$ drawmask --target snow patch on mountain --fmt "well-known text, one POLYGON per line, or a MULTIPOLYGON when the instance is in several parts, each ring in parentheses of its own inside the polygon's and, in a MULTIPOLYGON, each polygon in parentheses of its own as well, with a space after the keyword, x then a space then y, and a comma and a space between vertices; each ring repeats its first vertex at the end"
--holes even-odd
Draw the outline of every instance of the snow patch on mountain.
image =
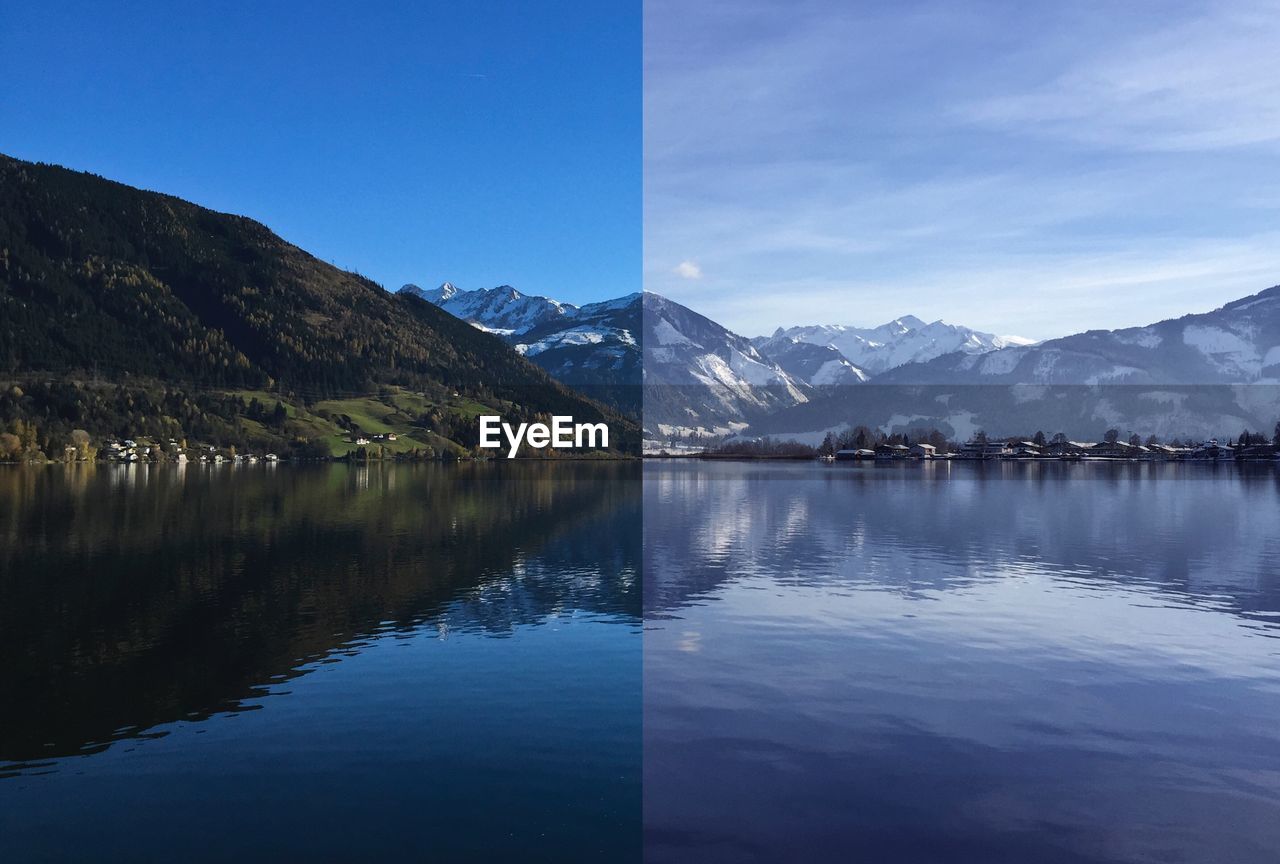
POLYGON ((979 373, 983 375, 1000 375, 1007 374, 1013 370, 1021 360, 1024 355, 1023 350, 1016 348, 1009 348, 986 353, 981 360, 979 373))
POLYGON ((1132 329, 1115 331, 1115 340, 1121 344, 1151 349, 1159 347, 1164 339, 1150 328, 1132 329))
POLYGON ((554 347, 562 347, 572 345, 598 345, 602 343, 608 334, 596 328, 590 327, 572 327, 567 329, 559 331, 551 336, 530 344, 518 343, 514 346, 517 351, 527 356, 535 356, 554 347))
POLYGON ((1259 374, 1262 365, 1256 346, 1238 333, 1215 326, 1187 325, 1183 330, 1183 342, 1204 354, 1208 360, 1224 372, 1232 373, 1259 374))
POLYGON ((816 386, 823 386, 836 385, 844 382, 853 366, 847 360, 839 359, 825 361, 811 377, 808 382, 816 386))
POLYGON ((678 345, 690 345, 695 344, 680 332, 668 320, 659 320, 654 326, 653 331, 657 344, 665 346, 678 345))
POLYGON ((1140 380, 1143 371, 1136 367, 1120 365, 1116 365, 1092 375, 1085 379, 1084 383, 1088 385, 1114 384, 1121 383, 1127 380, 1140 380))

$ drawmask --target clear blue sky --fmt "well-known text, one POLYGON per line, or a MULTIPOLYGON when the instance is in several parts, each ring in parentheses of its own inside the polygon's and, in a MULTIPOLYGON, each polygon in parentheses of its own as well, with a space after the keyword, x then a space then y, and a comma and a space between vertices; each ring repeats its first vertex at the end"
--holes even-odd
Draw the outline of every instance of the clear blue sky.
POLYGON ((641 14, 639 0, 510 3, 454 0, 447 2, 353 3, 8 3, 0 23, 0 152, 23 159, 61 164, 257 219, 302 248, 395 289, 408 280, 429 287, 447 279, 466 289, 503 284, 577 303, 640 290, 641 14))
POLYGON ((1280 4, 1274 0, 1075 0, 1063 4, 1022 0, 698 0, 649 0, 645 4, 645 285, 748 335, 770 332, 780 324, 835 323, 876 324, 907 313, 1035 338, 1144 323, 1218 306, 1280 282, 1280 4))

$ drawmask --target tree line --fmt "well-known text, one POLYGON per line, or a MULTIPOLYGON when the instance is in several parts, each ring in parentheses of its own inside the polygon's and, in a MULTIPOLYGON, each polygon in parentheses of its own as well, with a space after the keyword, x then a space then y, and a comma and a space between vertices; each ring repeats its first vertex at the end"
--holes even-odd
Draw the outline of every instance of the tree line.
MULTIPOLYGON (((871 450, 888 445, 910 446, 920 444, 932 446, 940 456, 958 451, 963 442, 953 440, 936 428, 925 428, 891 433, 865 425, 858 425, 839 432, 827 432, 822 442, 816 447, 794 441, 769 438, 729 442, 708 448, 707 452, 712 455, 752 457, 793 458, 831 456, 841 450, 871 450)), ((1165 444, 1175 447, 1190 447, 1200 443, 1200 439, 1190 436, 1174 437, 1166 441, 1155 435, 1142 436, 1135 432, 1122 433, 1117 427, 1104 432, 1103 443, 1113 444, 1123 440, 1131 446, 1154 446, 1165 444)), ((1064 432, 1058 432, 1050 436, 1040 429, 1029 435, 1012 435, 991 439, 984 430, 978 430, 972 439, 979 443, 997 440, 1011 443, 1029 441, 1039 447, 1067 443, 1070 439, 1064 432)), ((1271 435, 1245 429, 1237 438, 1228 438, 1225 443, 1229 446, 1280 446, 1280 420, 1271 435)))

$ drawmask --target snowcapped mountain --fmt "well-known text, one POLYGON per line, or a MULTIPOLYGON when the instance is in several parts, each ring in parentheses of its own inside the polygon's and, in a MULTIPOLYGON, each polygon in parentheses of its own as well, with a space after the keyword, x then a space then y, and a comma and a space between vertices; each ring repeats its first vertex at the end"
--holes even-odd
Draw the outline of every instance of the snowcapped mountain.
POLYGON ((953 355, 895 369, 876 380, 888 384, 926 383, 1039 384, 1169 384, 1184 385, 1266 383, 1280 384, 1280 285, 1206 313, 1188 315, 1145 326, 1111 331, 1091 331, 1027 346, 1015 346, 980 355, 953 355))
POLYGON ((509 286, 463 292, 447 282, 436 289, 426 290, 407 284, 399 292, 416 295, 483 330, 499 336, 512 345, 515 350, 548 371, 557 380, 634 416, 640 415, 641 352, 637 337, 641 329, 641 298, 639 293, 579 307, 542 296, 524 295, 509 286))
POLYGON ((562 303, 565 313, 560 318, 545 321, 509 338, 516 350, 544 368, 558 380, 571 386, 588 389, 591 394, 638 414, 640 406, 641 355, 638 337, 641 331, 641 294, 635 293, 623 297, 577 307, 562 303), (617 391, 613 397, 600 394, 591 388, 610 387, 617 391))
POLYGON ((868 374, 848 360, 833 346, 804 341, 790 336, 781 335, 772 337, 759 337, 750 341, 764 357, 794 378, 815 387, 842 386, 862 383, 869 379, 868 374))
POLYGON ((438 289, 426 290, 412 284, 405 284, 398 293, 415 295, 486 331, 502 335, 519 334, 537 325, 563 317, 573 307, 545 297, 524 295, 510 286, 505 285, 490 289, 462 291, 446 281, 438 289))
POLYGON ((651 437, 666 437, 700 430, 702 434, 722 435, 745 426, 748 419, 808 400, 809 386, 763 355, 750 341, 684 306, 647 291, 643 296, 643 377, 645 385, 644 424, 651 437))
POLYGON ((935 428, 962 440, 980 428, 993 435, 1027 434, 1037 429, 1096 440, 1108 428, 1163 436, 1231 436, 1243 430, 1270 431, 1280 416, 1280 289, 1280 285, 1209 311, 1133 328, 1091 331, 1027 346, 1012 346, 980 354, 951 353, 923 363, 906 364, 876 376, 868 386, 840 389, 754 421, 747 433, 818 442, 826 430, 864 424, 892 431, 935 428))
POLYGON ((911 314, 872 328, 864 328, 842 325, 817 325, 780 328, 770 337, 760 337, 770 342, 786 338, 822 346, 831 346, 853 365, 869 375, 874 375, 908 363, 928 361, 948 353, 980 354, 1010 346, 1030 344, 1030 340, 1013 337, 1003 337, 940 321, 926 323, 911 314))

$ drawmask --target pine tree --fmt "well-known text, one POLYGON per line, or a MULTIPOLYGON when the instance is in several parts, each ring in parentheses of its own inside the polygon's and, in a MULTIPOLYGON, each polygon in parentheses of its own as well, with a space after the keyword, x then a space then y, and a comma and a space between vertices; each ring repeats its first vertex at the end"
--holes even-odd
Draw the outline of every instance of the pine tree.
POLYGON ((827 456, 834 455, 835 449, 835 437, 833 433, 828 432, 819 448, 820 455, 827 456))

